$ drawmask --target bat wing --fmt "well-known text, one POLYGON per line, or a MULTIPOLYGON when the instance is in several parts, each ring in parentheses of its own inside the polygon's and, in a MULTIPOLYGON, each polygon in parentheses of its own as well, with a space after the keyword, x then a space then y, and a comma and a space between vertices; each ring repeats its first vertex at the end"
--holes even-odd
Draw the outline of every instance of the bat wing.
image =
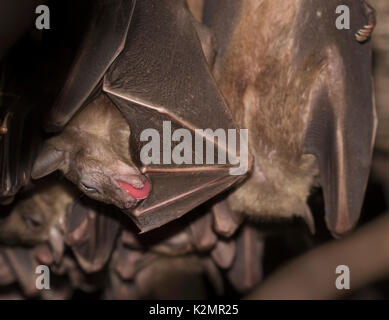
MULTIPOLYGON (((184 128, 193 134, 198 129, 236 129, 225 103, 208 69, 200 43, 188 11, 183 1, 157 1, 145 0, 136 4, 134 17, 123 52, 115 61, 108 71, 104 80, 103 89, 117 106, 128 121, 131 127, 131 150, 143 173, 148 175, 153 185, 152 193, 141 205, 129 213, 142 232, 153 229, 179 217, 237 182, 243 177, 228 174, 232 164, 221 165, 166 164, 169 160, 163 164, 142 165, 140 155, 142 150, 141 135, 145 129, 153 129, 161 139, 166 139, 166 124, 171 127, 171 132, 184 128)), ((165 152, 169 153, 178 143, 169 146, 161 145, 161 164, 165 152)), ((223 146, 205 137, 206 141, 211 143, 216 154, 223 146)), ((199 159, 192 149, 191 160, 199 159)), ((205 153, 199 158, 204 163, 205 153)))
POLYGON ((120 226, 119 221, 113 218, 109 213, 110 208, 104 205, 89 202, 85 203, 78 201, 69 207, 65 220, 66 227, 65 236, 65 241, 71 248, 77 260, 84 271, 88 273, 96 272, 102 269, 110 257, 113 250, 120 226))
POLYGON ((0 83, 0 129, 2 132, 0 135, 0 200, 5 200, 10 197, 12 198, 19 190, 29 182, 31 169, 41 140, 39 129, 40 122, 39 113, 31 113, 32 108, 39 108, 39 99, 32 97, 24 80, 30 76, 22 74, 22 69, 27 66, 22 62, 12 61, 8 58, 7 65, 0 71, 2 79, 0 83), (24 89, 28 93, 23 94, 24 89))
POLYGON ((263 277, 263 271, 261 261, 263 260, 264 244, 263 236, 253 227, 248 225, 245 225, 240 232, 236 240, 235 257, 230 267, 227 272, 227 276, 233 286, 240 292, 246 292, 253 288, 263 277))
POLYGON ((67 80, 58 99, 52 108, 47 123, 47 129, 51 131, 61 130, 70 119, 86 101, 96 88, 103 77, 108 68, 119 54, 123 48, 136 0, 99 0, 94 3, 92 7, 93 12, 88 23, 89 26, 85 33, 78 55, 74 62, 67 80))
POLYGON ((305 136, 305 152, 314 154, 317 158, 320 171, 320 178, 325 200, 327 226, 335 236, 340 235, 350 230, 358 221, 369 174, 377 122, 373 100, 373 94, 371 70, 371 46, 369 42, 363 43, 358 42, 357 32, 371 21, 373 12, 363 1, 337 1, 314 3, 306 0, 302 12, 312 12, 311 18, 303 20, 308 24, 301 24, 300 40, 301 46, 297 52, 297 64, 311 51, 320 49, 321 57, 326 62, 311 90, 309 123, 305 136), (336 6, 344 3, 350 8, 351 24, 351 30, 336 30, 334 23, 336 6), (317 10, 321 10, 323 19, 314 35, 310 27, 315 24, 317 10), (318 31, 323 37, 316 37, 318 31))

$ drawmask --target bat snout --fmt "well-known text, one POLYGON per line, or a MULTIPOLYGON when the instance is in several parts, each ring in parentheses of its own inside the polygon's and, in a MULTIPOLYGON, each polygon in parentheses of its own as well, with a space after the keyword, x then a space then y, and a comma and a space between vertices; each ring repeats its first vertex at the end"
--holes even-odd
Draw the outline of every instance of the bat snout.
MULTIPOLYGON (((128 195, 137 201, 140 200, 146 199, 149 195, 151 190, 151 186, 150 182, 146 179, 143 180, 140 176, 130 176, 132 177, 128 177, 125 181, 121 180, 117 180, 117 182, 122 190, 128 195)), ((131 207, 133 205, 131 200, 130 203, 126 202, 126 207, 127 207, 129 203, 131 207)))

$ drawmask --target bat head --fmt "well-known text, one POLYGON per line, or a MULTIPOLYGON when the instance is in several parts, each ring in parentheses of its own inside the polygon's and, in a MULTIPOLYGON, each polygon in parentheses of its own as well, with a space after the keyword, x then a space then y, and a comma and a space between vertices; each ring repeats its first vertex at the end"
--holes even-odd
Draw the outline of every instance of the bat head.
POLYGON ((33 199, 27 199, 21 201, 11 212, 0 220, 0 242, 12 245, 17 244, 30 244, 43 242, 47 240, 48 230, 51 221, 47 221, 49 217, 45 215, 45 212, 40 210, 40 208, 35 206, 36 204, 33 199))
POLYGON ((67 184, 50 181, 45 179, 42 184, 37 185, 35 189, 29 192, 12 207, 8 215, 0 220, 0 242, 11 245, 35 245, 47 242, 50 246, 55 259, 62 257, 64 248, 62 232, 63 227, 62 224, 65 216, 67 205, 73 201, 74 193, 67 184))
POLYGON ((128 209, 133 207, 141 200, 146 198, 150 194, 151 185, 145 176, 141 174, 133 163, 129 151, 129 145, 130 129, 126 121, 110 100, 104 95, 100 95, 73 118, 61 134, 50 139, 44 145, 33 166, 32 177, 37 179, 59 170, 83 192, 90 198, 109 204, 113 204, 121 209, 128 209))

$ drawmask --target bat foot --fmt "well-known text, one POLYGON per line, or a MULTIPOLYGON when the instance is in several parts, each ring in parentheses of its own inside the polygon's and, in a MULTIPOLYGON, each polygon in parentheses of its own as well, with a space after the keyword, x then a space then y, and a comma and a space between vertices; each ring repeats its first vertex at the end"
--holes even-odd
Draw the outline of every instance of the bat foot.
POLYGON ((368 19, 368 24, 366 25, 358 31, 355 35, 357 41, 361 43, 363 43, 369 40, 374 29, 376 25, 376 16, 374 8, 369 5, 365 0, 364 4, 366 12, 368 19))

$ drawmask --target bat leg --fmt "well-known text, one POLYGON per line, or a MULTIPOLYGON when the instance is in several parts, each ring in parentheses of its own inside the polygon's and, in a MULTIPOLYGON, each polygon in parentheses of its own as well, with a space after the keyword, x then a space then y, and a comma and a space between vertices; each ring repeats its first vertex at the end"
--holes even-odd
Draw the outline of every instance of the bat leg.
POLYGON ((374 8, 365 0, 363 2, 363 3, 366 14, 368 19, 368 23, 355 34, 357 41, 362 43, 365 42, 370 39, 372 33, 375 27, 377 22, 376 19, 376 12, 374 8))

